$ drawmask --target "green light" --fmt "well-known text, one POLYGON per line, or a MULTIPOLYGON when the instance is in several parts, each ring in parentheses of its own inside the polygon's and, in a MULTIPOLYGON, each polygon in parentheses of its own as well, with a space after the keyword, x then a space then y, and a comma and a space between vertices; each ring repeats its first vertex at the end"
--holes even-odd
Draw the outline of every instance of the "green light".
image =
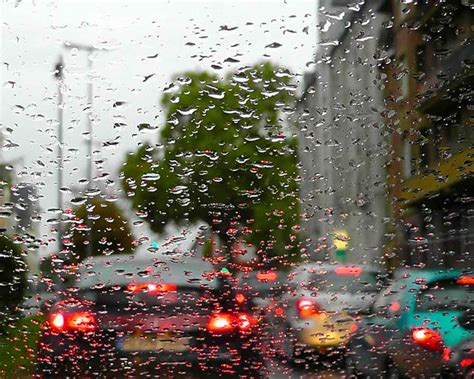
POLYGON ((346 250, 342 249, 337 249, 335 253, 336 253, 336 256, 341 257, 345 257, 346 255, 346 250))
POLYGON ((219 271, 224 274, 228 274, 230 273, 228 269, 225 267, 224 267, 219 271))
POLYGON ((152 242, 151 246, 153 246, 151 247, 157 249, 159 247, 159 243, 157 242, 152 242))

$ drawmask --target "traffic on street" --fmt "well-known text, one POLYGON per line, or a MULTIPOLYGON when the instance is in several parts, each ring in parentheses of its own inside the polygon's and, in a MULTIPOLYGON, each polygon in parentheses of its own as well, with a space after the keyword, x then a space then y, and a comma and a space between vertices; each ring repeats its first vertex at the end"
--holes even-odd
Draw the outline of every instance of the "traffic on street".
POLYGON ((168 0, 5 0, 2 4, 2 85, 0 136, 0 378, 342 378, 474 378, 474 213, 473 0, 168 0))

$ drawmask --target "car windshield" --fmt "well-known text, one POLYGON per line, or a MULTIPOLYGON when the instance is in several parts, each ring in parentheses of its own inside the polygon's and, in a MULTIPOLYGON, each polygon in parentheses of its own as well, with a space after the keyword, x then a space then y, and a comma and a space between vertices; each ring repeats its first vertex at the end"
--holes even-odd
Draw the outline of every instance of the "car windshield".
POLYGON ((471 377, 469 361, 457 362, 456 348, 473 337, 459 321, 470 306, 474 252, 474 22, 474 0, 3 0, 1 5, 2 37, 0 144, 0 378, 324 378, 471 377))

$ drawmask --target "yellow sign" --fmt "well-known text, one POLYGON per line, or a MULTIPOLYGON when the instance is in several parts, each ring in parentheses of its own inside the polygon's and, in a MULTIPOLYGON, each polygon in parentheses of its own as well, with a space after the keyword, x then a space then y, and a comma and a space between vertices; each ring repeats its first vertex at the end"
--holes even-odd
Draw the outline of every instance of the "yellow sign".
POLYGON ((343 230, 335 230, 333 238, 333 242, 336 248, 336 250, 346 250, 348 246, 348 242, 350 239, 348 234, 347 231, 343 230))

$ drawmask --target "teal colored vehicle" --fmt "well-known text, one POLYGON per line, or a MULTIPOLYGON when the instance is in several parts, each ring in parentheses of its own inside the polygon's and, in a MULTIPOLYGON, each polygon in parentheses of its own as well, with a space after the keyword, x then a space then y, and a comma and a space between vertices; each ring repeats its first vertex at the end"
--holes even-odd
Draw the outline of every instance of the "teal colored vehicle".
POLYGON ((474 308, 474 279, 471 274, 467 275, 459 270, 444 269, 442 270, 405 270, 397 272, 393 281, 378 297, 370 313, 362 319, 349 344, 349 351, 346 362, 349 373, 353 376, 394 377, 427 377, 448 375, 447 368, 451 348, 471 338, 474 332, 459 323, 459 318, 467 311, 474 308))

